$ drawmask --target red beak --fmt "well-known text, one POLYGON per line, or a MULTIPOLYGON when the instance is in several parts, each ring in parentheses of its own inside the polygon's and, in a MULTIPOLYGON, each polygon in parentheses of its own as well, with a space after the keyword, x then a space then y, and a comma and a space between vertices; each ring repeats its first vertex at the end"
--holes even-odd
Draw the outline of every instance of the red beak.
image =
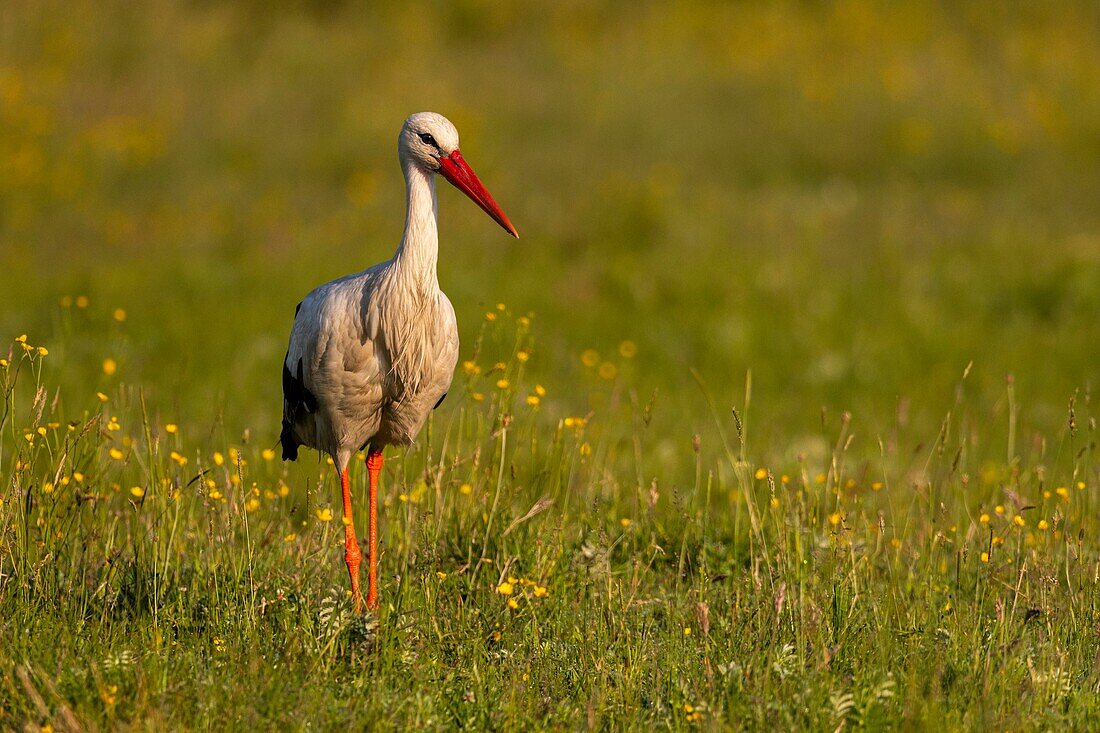
POLYGON ((518 233, 507 217, 460 154, 457 149, 450 155, 440 159, 440 173, 453 185, 464 193, 509 233, 514 237, 518 238, 518 233))

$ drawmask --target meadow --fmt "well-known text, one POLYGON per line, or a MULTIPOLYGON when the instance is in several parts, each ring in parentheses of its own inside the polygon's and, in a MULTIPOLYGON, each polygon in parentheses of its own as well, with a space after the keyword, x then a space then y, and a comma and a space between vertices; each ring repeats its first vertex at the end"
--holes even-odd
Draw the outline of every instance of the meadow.
MULTIPOLYGON (((111 729, 791 729, 1088 730, 1100 714, 1100 470, 1094 389, 1100 348, 1100 9, 1088 2, 973 4, 847 0, 820 3, 218 2, 214 0, 76 3, 39 1, 0 6, 0 729, 69 731, 111 729), (462 134, 462 151, 521 232, 514 242, 457 192, 441 185, 440 283, 456 307, 463 347, 451 392, 412 448, 388 450, 381 491, 381 611, 357 617, 346 592, 338 486, 330 464, 307 451, 296 464, 278 460, 281 363, 295 305, 312 286, 389 258, 400 237, 404 200, 394 141, 404 116, 427 108, 449 116, 462 134)), ((357 460, 352 479, 361 495, 367 472, 357 460)))

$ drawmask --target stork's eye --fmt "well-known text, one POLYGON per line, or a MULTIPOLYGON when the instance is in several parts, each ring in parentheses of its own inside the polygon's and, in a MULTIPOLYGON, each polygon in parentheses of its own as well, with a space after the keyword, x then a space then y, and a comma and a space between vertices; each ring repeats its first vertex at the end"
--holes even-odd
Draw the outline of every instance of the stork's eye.
POLYGON ((436 141, 432 135, 428 133, 419 133, 420 139, 425 143, 434 147, 438 149, 439 147, 436 141))

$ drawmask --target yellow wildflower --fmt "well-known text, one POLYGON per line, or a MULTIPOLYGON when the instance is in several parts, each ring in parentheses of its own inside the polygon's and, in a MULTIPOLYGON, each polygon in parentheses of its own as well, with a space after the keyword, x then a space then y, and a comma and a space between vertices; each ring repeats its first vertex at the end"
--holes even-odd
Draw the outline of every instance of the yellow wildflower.
POLYGON ((593 349, 588 349, 583 352, 582 353, 580 358, 583 365, 590 368, 596 366, 599 361, 599 355, 597 351, 593 349))
POLYGON ((616 377, 618 370, 617 366, 613 363, 604 361, 599 367, 598 372, 599 377, 606 380, 611 380, 616 377))
POLYGON ((831 525, 835 526, 839 525, 843 518, 842 514, 838 512, 834 512, 828 516, 828 520, 831 525))
POLYGON ((546 395, 546 391, 544 387, 540 384, 536 384, 534 388, 535 394, 540 397, 544 397, 546 395))
POLYGON ((637 353, 637 346, 633 341, 625 340, 619 343, 618 350, 620 355, 625 358, 633 358, 637 353))
POLYGON ((44 357, 48 355, 48 348, 40 346, 37 348, 37 352, 40 357, 44 357))
POLYGON ((497 314, 494 312, 488 312, 484 315, 486 320, 491 322, 497 320, 497 314))
POLYGON ((102 363, 102 370, 106 376, 113 376, 117 370, 117 362, 112 358, 105 358, 102 363))
POLYGON ((97 392, 96 395, 99 400, 99 401, 104 403, 108 401, 108 399, 109 399, 107 395, 101 392, 97 392))
POLYGON ((437 570, 436 575, 439 580, 444 580, 448 577, 448 573, 442 571, 438 571, 437 570))
POLYGON ((164 426, 165 432, 172 434, 176 434, 178 431, 178 426, 173 423, 169 423, 164 426))
POLYGON ((982 513, 979 518, 979 522, 982 524, 988 524, 990 520, 990 516, 986 513, 982 513))
POLYGON ((509 598, 507 602, 508 607, 514 610, 517 609, 519 605, 517 600, 514 598, 509 598))
POLYGON ((1026 520, 1020 515, 1016 515, 1013 519, 1013 521, 1017 526, 1022 527, 1026 525, 1026 520))
POLYGON ((284 542, 293 542, 297 537, 297 533, 291 532, 284 536, 284 542))
POLYGON ((468 483, 463 483, 459 488, 460 493, 464 495, 468 495, 472 493, 472 486, 468 483))
POLYGON ((497 586, 496 591, 500 594, 508 596, 513 593, 513 584, 506 581, 497 586))
POLYGON ((268 448, 262 450, 261 454, 262 458, 266 461, 270 461, 274 459, 275 455, 275 450, 268 448))
POLYGON ((508 379, 503 378, 496 381, 496 386, 500 389, 506 389, 511 385, 508 379))
POLYGON ((86 308, 89 304, 89 300, 87 296, 83 295, 78 295, 75 300, 75 303, 78 308, 86 308))
POLYGON ((517 360, 522 363, 526 363, 529 359, 530 355, 527 351, 523 350, 519 350, 516 355, 517 360))
POLYGON ((109 456, 115 460, 120 461, 125 457, 122 451, 115 447, 111 447, 109 451, 109 456))
POLYGON ((113 312, 113 318, 118 322, 123 322, 127 319, 127 314, 125 310, 121 308, 116 308, 113 312))
POLYGON ((768 470, 762 467, 757 469, 754 475, 757 480, 762 480, 767 478, 768 474, 768 470))
POLYGON ((317 519, 323 522, 330 522, 333 518, 333 513, 331 508, 325 507, 326 508, 316 510, 317 519))
POLYGON ((220 466, 224 465, 225 459, 223 454, 219 452, 215 451, 212 456, 213 461, 216 466, 220 466))
POLYGON ((142 498, 145 494, 145 489, 139 486, 135 486, 130 488, 130 494, 137 498, 142 498))
POLYGON ((539 396, 533 394, 527 396, 526 401, 527 405, 532 407, 536 407, 540 405, 540 400, 539 396))

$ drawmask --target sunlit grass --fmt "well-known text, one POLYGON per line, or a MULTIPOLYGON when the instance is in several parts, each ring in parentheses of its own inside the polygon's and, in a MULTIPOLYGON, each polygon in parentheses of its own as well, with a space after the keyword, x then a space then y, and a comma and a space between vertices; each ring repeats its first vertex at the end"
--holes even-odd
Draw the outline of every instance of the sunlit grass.
MULTIPOLYGON (((677 449, 696 464, 694 482, 681 486, 643 475, 637 462, 648 447, 647 406, 616 399, 579 417, 527 398, 554 392, 528 380, 524 369, 538 348, 529 319, 496 308, 457 376, 450 409, 436 414, 416 447, 392 454, 383 480, 383 606, 378 618, 353 615, 341 563, 342 534, 330 461, 296 474, 248 434, 226 442, 189 423, 160 420, 138 386, 117 385, 83 397, 58 391, 50 379, 65 343, 40 345, 20 336, 0 367, 4 392, 0 569, 10 720, 58 721, 67 716, 101 725, 160 717, 189 725, 209 725, 233 708, 238 726, 261 720, 334 725, 352 715, 399 715, 409 725, 585 725, 593 719, 645 725, 768 725, 825 727, 909 718, 965 726, 1008 723, 1007 711, 988 702, 1010 696, 1039 721, 1084 720, 1094 712, 1096 559, 1090 511, 1097 489, 1092 442, 1078 434, 1077 422, 1093 424, 1086 405, 1073 404, 1073 425, 1047 460, 1037 463, 1013 453, 991 460, 979 446, 996 431, 961 418, 963 403, 945 417, 940 435, 908 454, 883 446, 881 456, 851 455, 854 416, 831 425, 832 445, 822 457, 762 463, 750 451, 749 390, 738 408, 677 449), (719 440, 726 458, 713 462, 700 451, 703 441, 719 440), (254 678, 248 687, 231 682, 244 670, 254 678)), ((586 352, 578 357, 597 373, 607 363, 586 352)), ((616 391, 632 388, 615 375, 616 391)))

